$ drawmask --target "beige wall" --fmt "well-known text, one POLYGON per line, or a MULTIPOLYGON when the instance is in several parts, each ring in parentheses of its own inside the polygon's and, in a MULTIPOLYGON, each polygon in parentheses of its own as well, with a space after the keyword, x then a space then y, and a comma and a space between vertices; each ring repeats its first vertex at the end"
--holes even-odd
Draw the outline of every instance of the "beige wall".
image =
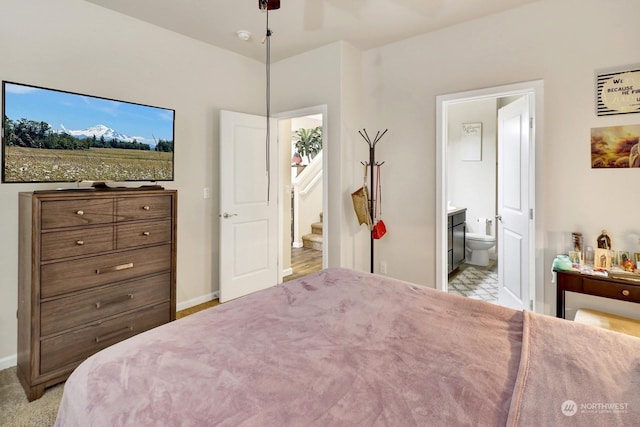
MULTIPOLYGON (((378 256, 387 261, 388 275, 430 286, 435 283, 435 120, 436 96, 527 81, 544 80, 544 117, 538 117, 538 122, 545 121, 537 167, 538 196, 543 208, 535 214, 545 228, 536 237, 539 243, 536 257, 544 260, 544 276, 536 279, 544 287, 546 312, 555 312, 555 290, 550 273, 552 257, 567 250, 571 231, 582 231, 588 243, 595 244, 596 237, 604 227, 608 230, 616 248, 639 252, 640 223, 633 216, 640 206, 633 189, 639 170, 594 170, 590 168, 590 127, 640 123, 640 114, 597 117, 594 112, 595 98, 594 72, 599 69, 640 63, 640 57, 635 30, 640 12, 640 2, 633 0, 611 0, 604 8, 599 0, 544 0, 521 8, 365 52, 363 56, 363 101, 362 105, 369 119, 392 130, 390 137, 378 147, 380 159, 385 160, 385 219, 389 233, 377 245, 378 256)), ((614 303, 611 311, 621 309, 621 305, 614 303)))
MULTIPOLYGON (((163 183, 164 187, 178 189, 178 262, 177 295, 178 303, 207 296, 218 289, 218 172, 218 115, 220 108, 259 114, 263 108, 263 69, 260 63, 118 14, 86 2, 77 0, 3 0, 0 18, 0 79, 176 109, 175 158, 175 181, 163 183), (212 190, 210 199, 203 199, 203 190, 206 186, 212 190)), ((18 191, 75 186, 56 184, 50 185, 0 184, 0 358, 0 363, 15 361, 16 345, 18 191)))

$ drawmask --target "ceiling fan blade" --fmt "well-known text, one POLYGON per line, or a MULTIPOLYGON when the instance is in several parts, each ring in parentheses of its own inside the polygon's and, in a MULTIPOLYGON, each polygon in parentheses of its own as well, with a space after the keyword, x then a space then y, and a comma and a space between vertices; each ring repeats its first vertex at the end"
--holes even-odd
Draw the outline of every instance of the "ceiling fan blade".
POLYGON ((324 0, 306 0, 305 4, 304 15, 304 21, 303 25, 305 30, 318 30, 322 27, 324 16, 324 0))

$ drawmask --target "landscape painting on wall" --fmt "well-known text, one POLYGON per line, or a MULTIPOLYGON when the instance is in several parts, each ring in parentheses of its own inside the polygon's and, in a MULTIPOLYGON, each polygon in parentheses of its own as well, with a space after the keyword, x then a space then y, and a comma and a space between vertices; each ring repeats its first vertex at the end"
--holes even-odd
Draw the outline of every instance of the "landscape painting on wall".
POLYGON ((597 128, 591 128, 591 164, 592 168, 635 168, 640 167, 640 148, 639 144, 640 134, 640 125, 627 125, 623 126, 617 126, 597 128))
POLYGON ((169 181, 173 180, 174 160, 174 110, 22 84, 3 82, 3 110, 2 183, 46 182, 169 181))

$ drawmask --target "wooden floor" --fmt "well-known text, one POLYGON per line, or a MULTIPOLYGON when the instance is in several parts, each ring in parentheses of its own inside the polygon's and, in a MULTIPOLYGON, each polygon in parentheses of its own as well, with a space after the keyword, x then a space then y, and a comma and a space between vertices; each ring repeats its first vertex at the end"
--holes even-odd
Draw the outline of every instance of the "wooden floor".
MULTIPOLYGON (((293 274, 290 275, 283 278, 284 283, 285 282, 308 275, 322 269, 322 251, 305 248, 292 248, 291 259, 293 274)), ((176 318, 178 319, 197 312, 207 308, 213 307, 220 304, 218 298, 210 301, 176 312, 176 318)))
POLYGON ((291 267, 293 271, 291 275, 284 277, 283 280, 285 282, 317 272, 322 269, 322 251, 306 248, 291 248, 291 267))
POLYGON ((208 308, 213 307, 220 304, 219 300, 217 298, 207 302, 176 312, 176 319, 179 319, 189 315, 208 308))

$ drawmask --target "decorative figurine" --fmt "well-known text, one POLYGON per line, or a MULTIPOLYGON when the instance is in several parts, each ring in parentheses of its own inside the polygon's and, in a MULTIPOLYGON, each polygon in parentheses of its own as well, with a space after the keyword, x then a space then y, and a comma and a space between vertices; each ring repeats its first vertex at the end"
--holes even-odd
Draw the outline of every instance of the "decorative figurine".
POLYGON ((633 272, 634 270, 634 265, 632 261, 628 258, 626 259, 620 263, 620 266, 627 272, 633 272))
POLYGON ((572 234, 573 250, 574 251, 582 253, 583 249, 583 240, 582 233, 577 232, 573 232, 572 234))
POLYGON ((611 240, 609 236, 608 237, 607 232, 606 230, 602 230, 602 234, 598 236, 597 240, 597 244, 598 248, 610 250, 611 248, 611 240))

